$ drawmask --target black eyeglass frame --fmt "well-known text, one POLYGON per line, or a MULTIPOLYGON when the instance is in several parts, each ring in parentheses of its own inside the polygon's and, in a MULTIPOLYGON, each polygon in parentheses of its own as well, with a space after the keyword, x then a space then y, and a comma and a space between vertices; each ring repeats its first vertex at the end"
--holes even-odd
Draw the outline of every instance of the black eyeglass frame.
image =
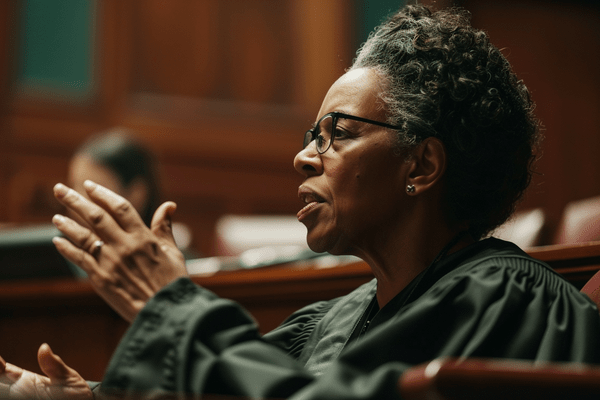
POLYGON ((312 141, 315 141, 320 134, 320 125, 323 120, 328 117, 332 117, 332 131, 331 138, 326 148, 320 151, 317 143, 316 147, 317 151, 320 155, 324 153, 330 148, 334 141, 335 135, 335 129, 339 118, 348 119, 371 124, 391 129, 398 130, 404 129, 400 126, 396 126, 381 122, 335 111, 326 114, 322 117, 319 120, 313 128, 306 131, 304 136, 303 149, 307 147, 312 141))

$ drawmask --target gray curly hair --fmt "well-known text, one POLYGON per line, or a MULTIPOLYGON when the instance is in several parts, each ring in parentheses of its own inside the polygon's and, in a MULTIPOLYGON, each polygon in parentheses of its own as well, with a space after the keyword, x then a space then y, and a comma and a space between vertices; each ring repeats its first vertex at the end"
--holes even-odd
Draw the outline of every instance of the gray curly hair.
POLYGON ((360 49, 351 68, 374 68, 385 81, 384 92, 381 97, 388 113, 388 123, 403 127, 398 131, 397 146, 403 149, 414 147, 424 138, 435 137, 442 141, 447 152, 446 189, 445 194, 449 215, 460 221, 467 221, 470 234, 478 240, 508 219, 530 182, 536 146, 540 140, 539 124, 533 113, 534 106, 526 86, 515 76, 509 63, 499 50, 491 44, 486 33, 470 27, 470 14, 464 10, 455 8, 433 12, 423 5, 409 5, 400 10, 374 31, 360 49))

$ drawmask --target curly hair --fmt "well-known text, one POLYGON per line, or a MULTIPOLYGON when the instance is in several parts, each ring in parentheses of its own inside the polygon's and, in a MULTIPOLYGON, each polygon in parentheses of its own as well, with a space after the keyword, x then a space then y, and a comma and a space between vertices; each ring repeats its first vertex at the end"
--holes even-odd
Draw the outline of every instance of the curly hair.
POLYGON ((456 220, 468 223, 470 234, 477 239, 483 237, 509 218, 530 182, 536 146, 540 140, 539 124, 533 113, 534 106, 526 87, 514 74, 510 65, 499 49, 491 44, 486 33, 470 26, 470 13, 462 9, 455 8, 433 12, 423 5, 409 5, 402 9, 375 30, 359 50, 351 68, 375 68, 385 81, 385 89, 381 96, 388 113, 388 122, 404 128, 398 131, 398 149, 403 149, 418 145, 426 137, 436 137, 443 142, 447 156, 445 194, 449 212, 456 220))

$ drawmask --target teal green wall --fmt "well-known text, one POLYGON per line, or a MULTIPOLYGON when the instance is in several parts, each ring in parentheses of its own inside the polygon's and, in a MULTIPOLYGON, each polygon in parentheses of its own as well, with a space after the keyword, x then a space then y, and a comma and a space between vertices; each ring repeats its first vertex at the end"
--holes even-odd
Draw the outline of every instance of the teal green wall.
POLYGON ((362 44, 367 39, 368 35, 374 28, 380 24, 391 14, 400 9, 400 7, 406 4, 406 0, 359 0, 357 6, 358 30, 357 34, 358 44, 362 44))
POLYGON ((21 12, 21 27, 19 49, 18 81, 29 89, 54 92, 64 95, 82 96, 90 94, 93 88, 94 26, 95 0, 24 0, 21 12))

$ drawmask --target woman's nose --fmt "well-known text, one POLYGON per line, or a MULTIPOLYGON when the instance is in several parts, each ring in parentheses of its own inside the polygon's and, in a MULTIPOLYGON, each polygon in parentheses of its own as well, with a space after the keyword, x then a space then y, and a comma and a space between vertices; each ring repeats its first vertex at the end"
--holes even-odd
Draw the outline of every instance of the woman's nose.
POLYGON ((323 169, 322 160, 320 156, 316 150, 316 146, 314 141, 309 144, 295 156, 294 161, 294 168, 301 174, 307 177, 313 175, 317 175, 322 173, 323 169))

